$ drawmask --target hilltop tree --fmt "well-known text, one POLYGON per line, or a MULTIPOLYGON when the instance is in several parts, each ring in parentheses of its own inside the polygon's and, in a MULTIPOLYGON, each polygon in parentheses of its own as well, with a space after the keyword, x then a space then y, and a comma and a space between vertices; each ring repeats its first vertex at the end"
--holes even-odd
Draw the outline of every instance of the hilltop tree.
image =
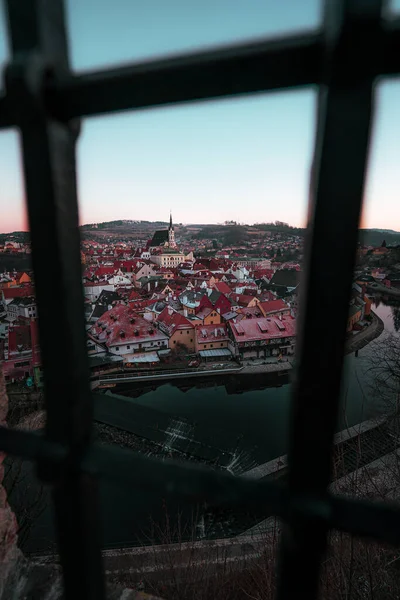
POLYGON ((225 234, 224 241, 226 245, 239 244, 247 240, 247 233, 245 227, 241 226, 232 226, 227 228, 227 230, 225 234))

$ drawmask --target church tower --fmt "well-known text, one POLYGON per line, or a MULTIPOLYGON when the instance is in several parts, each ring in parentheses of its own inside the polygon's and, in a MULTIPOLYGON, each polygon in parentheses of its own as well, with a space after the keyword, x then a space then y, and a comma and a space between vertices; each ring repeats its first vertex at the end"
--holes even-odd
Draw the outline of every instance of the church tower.
POLYGON ((170 223, 168 231, 168 244, 170 248, 176 248, 176 246, 174 230, 172 219, 172 211, 170 214, 170 223))

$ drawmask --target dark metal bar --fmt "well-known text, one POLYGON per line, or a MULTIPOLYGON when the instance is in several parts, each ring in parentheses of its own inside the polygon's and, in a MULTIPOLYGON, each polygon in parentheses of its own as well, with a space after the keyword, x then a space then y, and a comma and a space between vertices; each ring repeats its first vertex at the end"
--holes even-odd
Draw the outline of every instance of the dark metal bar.
POLYGON ((0 449, 2 452, 28 460, 44 460, 51 463, 56 463, 66 459, 67 455, 67 448, 56 443, 51 442, 35 432, 30 432, 21 430, 11 429, 6 427, 0 426, 0 449))
MULTIPOLYGON (((287 486, 261 480, 257 481, 233 476, 188 463, 179 464, 173 461, 162 462, 121 448, 94 444, 81 464, 81 470, 87 475, 89 494, 93 494, 92 475, 96 474, 119 487, 125 487, 127 492, 134 487, 147 490, 164 496, 171 493, 178 494, 184 501, 197 504, 205 501, 214 506, 246 507, 250 510, 262 508, 282 519, 288 519, 295 511, 296 519, 316 519, 322 525, 394 545, 400 545, 400 509, 396 504, 376 503, 337 496, 314 497, 306 494, 296 496, 290 495, 287 486)), ((0 450, 24 459, 60 464, 67 459, 67 448, 51 442, 36 433, 8 429, 0 426, 0 450)), ((57 493, 67 497, 69 503, 75 504, 74 484, 66 488, 59 486, 57 493)), ((70 513, 59 512, 63 520, 71 517, 70 513)), ((57 502, 58 511, 63 503, 57 502)), ((92 512, 90 518, 97 517, 92 512)))
POLYGON ((190 54, 173 58, 145 62, 140 64, 55 80, 49 84, 46 101, 50 111, 59 119, 64 120, 79 116, 96 115, 110 112, 205 99, 300 86, 319 82, 321 66, 321 36, 318 32, 279 39, 239 45, 232 47, 190 54))
POLYGON ((398 75, 400 71, 400 18, 396 18, 384 22, 384 31, 385 33, 382 42, 383 47, 380 59, 381 67, 378 74, 383 76, 398 75))
MULTIPOLYGON (((289 470, 288 476, 289 488, 294 495, 306 493, 316 497, 324 495, 330 479, 331 457, 339 400, 347 320, 369 144, 371 118, 373 111, 373 84, 380 44, 382 0, 327 0, 325 8, 325 69, 318 101, 318 121, 314 160, 310 187, 309 232, 306 240, 300 327, 297 345, 298 360, 291 418, 291 432, 288 458, 289 470), (329 335, 321 339, 326 342, 316 353, 314 344, 329 314, 329 335), (331 281, 341 282, 332 294, 331 281)), ((318 518, 303 518, 294 510, 284 534, 281 550, 281 573, 278 597, 282 600, 296 597, 315 598, 317 594, 319 569, 326 542, 326 528, 318 518)))
POLYGON ((10 104, 9 98, 5 96, 0 96, 0 130, 2 129, 14 127, 16 124, 14 112, 10 104))
POLYGON ((400 546, 400 511, 398 505, 394 504, 379 502, 370 502, 344 497, 333 496, 330 501, 331 511, 329 526, 338 530, 378 541, 384 543, 389 543, 396 547, 400 546))
POLYGON ((6 88, 15 110, 15 116, 21 131, 24 176, 32 245, 32 254, 39 319, 39 328, 44 375, 47 415, 46 436, 49 441, 65 445, 69 450, 68 460, 51 469, 49 464, 39 464, 41 476, 55 482, 54 496, 60 552, 68 598, 100 599, 105 597, 98 524, 92 519, 96 512, 94 488, 95 483, 92 478, 79 473, 81 458, 90 443, 92 423, 92 400, 90 391, 84 322, 75 166, 75 146, 78 130, 75 125, 58 123, 48 118, 43 101, 44 80, 54 72, 68 70, 68 58, 63 6, 62 0, 32 0, 28 2, 7 0, 10 36, 13 58, 6 72, 6 88), (60 316, 56 329, 53 316, 55 297, 57 301, 60 316), (57 273, 49 294, 48 273, 57 273), (57 343, 63 354, 55 351, 55 328, 57 343), (66 494, 68 488, 73 486, 73 492, 66 494))
POLYGON ((40 463, 43 474, 55 480, 54 496, 67 598, 104 598, 97 507, 96 475, 102 475, 119 483, 178 493, 191 502, 204 501, 269 509, 289 523, 283 537, 279 598, 315 597, 320 559, 325 547, 328 526, 397 544, 400 540, 400 512, 396 508, 327 496, 330 462, 342 367, 345 330, 373 107, 372 87, 375 76, 400 72, 400 19, 380 23, 382 3, 378 0, 343 0, 327 2, 325 30, 278 40, 253 43, 77 76, 70 75, 62 0, 8 1, 13 61, 6 73, 7 96, 0 99, 0 127, 19 125, 22 135, 25 180, 31 229, 48 413, 47 439, 23 432, 8 432, 0 427, 0 448, 40 463), (116 448, 90 448, 92 405, 89 387, 83 313, 75 173, 75 145, 78 129, 69 121, 75 117, 322 83, 318 111, 318 129, 311 189, 310 234, 306 251, 305 295, 298 347, 300 356, 292 418, 292 438, 289 456, 289 488, 235 478, 202 469, 150 460, 116 448), (52 297, 57 297, 63 317, 56 336, 64 354, 61 364, 53 350, 52 297), (313 343, 328 312, 332 332, 323 351, 316 358, 313 343), (47 287, 47 271, 58 272, 50 297, 47 287), (330 292, 332 278, 342 283, 333 296, 330 292))
MULTIPOLYGON (((57 78, 46 82, 46 104, 50 114, 63 121, 77 117, 95 115, 124 110, 147 108, 153 106, 207 99, 302 86, 320 83, 322 74, 321 59, 323 52, 322 34, 317 31, 276 40, 270 40, 244 44, 172 58, 144 62, 139 64, 75 76, 67 72, 57 78)), ((384 50, 381 54, 377 70, 382 76, 400 73, 400 18, 385 22, 384 50)), ((17 124, 6 98, 0 98, 0 128, 15 126, 17 124)))

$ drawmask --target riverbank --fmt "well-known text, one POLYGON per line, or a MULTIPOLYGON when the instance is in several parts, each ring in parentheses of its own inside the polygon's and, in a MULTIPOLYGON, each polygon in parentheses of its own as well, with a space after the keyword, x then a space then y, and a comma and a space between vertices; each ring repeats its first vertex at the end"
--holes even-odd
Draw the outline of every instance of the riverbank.
POLYGON ((370 325, 365 329, 354 335, 351 339, 346 342, 346 349, 345 353, 348 354, 359 350, 366 346, 369 343, 380 336, 384 329, 384 324, 382 320, 375 312, 371 311, 372 317, 373 319, 370 325))
MULTIPOLYGON (((207 369, 205 366, 199 369, 189 371, 184 369, 152 372, 142 373, 116 373, 100 376, 92 382, 92 389, 112 388, 119 384, 163 380, 170 381, 181 379, 186 380, 211 377, 220 378, 230 375, 251 376, 258 374, 270 374, 274 373, 283 374, 289 373, 294 368, 294 357, 286 357, 280 358, 271 357, 266 359, 256 359, 243 362, 241 366, 232 367, 232 363, 222 363, 207 369)), ((353 335, 351 339, 346 342, 345 354, 349 354, 363 348, 374 339, 380 336, 384 329, 384 323, 377 314, 372 311, 372 323, 361 331, 353 335)))
POLYGON ((386 285, 380 284, 376 282, 372 284, 367 286, 367 291, 373 293, 377 293, 381 294, 385 296, 391 296, 394 298, 400 298, 400 289, 384 286, 386 285))

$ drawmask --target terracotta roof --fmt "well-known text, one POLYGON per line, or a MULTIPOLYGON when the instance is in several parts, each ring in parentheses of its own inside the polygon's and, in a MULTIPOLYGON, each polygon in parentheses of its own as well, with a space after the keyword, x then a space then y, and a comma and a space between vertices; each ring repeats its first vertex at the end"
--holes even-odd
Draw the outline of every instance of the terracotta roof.
POLYGON ((289 306, 281 299, 278 299, 270 301, 262 302, 259 305, 264 315, 285 310, 289 310, 289 306))
POLYGON ((216 341, 224 341, 229 339, 227 328, 226 324, 222 324, 218 325, 196 325, 196 338, 198 343, 206 343, 216 341))
POLYGON ((106 275, 114 274, 115 270, 114 266, 100 266, 102 267, 98 267, 94 272, 94 276, 99 277, 106 275))
POLYGON ((294 337, 296 333, 296 323, 294 318, 290 316, 283 316, 281 321, 278 317, 271 316, 258 319, 242 319, 239 324, 230 323, 231 330, 235 338, 236 342, 254 341, 261 340, 268 340, 278 338, 294 337))
POLYGON ((225 282, 221 281, 214 284, 216 285, 212 286, 218 291, 224 294, 229 294, 233 291, 231 289, 225 282))
POLYGON ((3 288, 2 291, 5 300, 13 299, 14 298, 31 296, 34 294, 34 290, 32 286, 23 286, 25 287, 20 286, 22 287, 17 287, 3 288))
POLYGON ((247 318, 259 318, 264 316, 259 307, 260 306, 257 306, 253 307, 243 307, 239 309, 241 314, 242 314, 247 318))
POLYGON ((170 336, 178 329, 182 329, 193 328, 193 324, 189 320, 179 313, 175 311, 169 307, 165 307, 162 311, 157 317, 157 321, 162 329, 170 336))
POLYGON ((250 302, 254 300, 254 296, 241 294, 233 293, 231 292, 230 296, 229 297, 233 303, 238 305, 240 306, 247 307, 250 302))
POLYGON ((130 342, 136 342, 146 340, 166 340, 166 335, 157 330, 152 323, 137 314, 136 310, 129 306, 123 305, 118 305, 113 308, 102 315, 91 329, 90 334, 96 339, 107 346, 113 346, 124 345, 130 342))

